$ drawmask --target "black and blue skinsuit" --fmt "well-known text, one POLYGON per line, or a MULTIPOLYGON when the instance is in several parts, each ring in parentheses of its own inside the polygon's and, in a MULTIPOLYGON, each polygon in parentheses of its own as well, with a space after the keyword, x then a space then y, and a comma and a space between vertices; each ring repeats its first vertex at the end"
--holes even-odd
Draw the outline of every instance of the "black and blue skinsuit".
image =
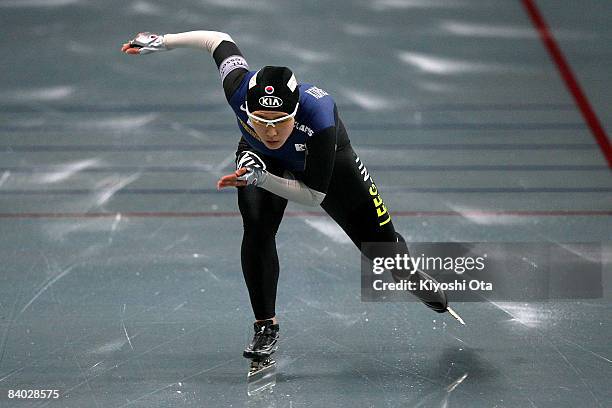
MULTIPOLYGON (((244 62, 234 68, 227 68, 227 62, 235 58, 244 61, 242 54, 234 42, 224 41, 214 51, 213 56, 222 73, 224 93, 236 116, 242 137, 238 144, 236 160, 238 168, 248 165, 262 168, 275 175, 282 177, 292 177, 303 182, 307 187, 326 196, 320 205, 326 212, 347 234, 360 250, 363 242, 400 242, 408 250, 402 237, 395 230, 391 217, 369 172, 352 148, 347 132, 339 116, 335 102, 327 92, 313 85, 304 83, 299 84, 299 107, 295 117, 294 129, 284 145, 278 149, 269 149, 260 141, 248 118, 244 104, 249 80, 256 72, 247 70, 244 62)), ((244 231, 241 248, 241 263, 256 320, 271 319, 275 314, 275 307, 279 266, 275 238, 288 201, 284 198, 256 186, 238 187, 238 203, 244 226, 244 231)), ((444 292, 413 293, 436 312, 446 312, 447 302, 444 292)), ((410 276, 393 276, 396 280, 408 278, 412 280, 427 279, 427 275, 419 272, 410 276)))

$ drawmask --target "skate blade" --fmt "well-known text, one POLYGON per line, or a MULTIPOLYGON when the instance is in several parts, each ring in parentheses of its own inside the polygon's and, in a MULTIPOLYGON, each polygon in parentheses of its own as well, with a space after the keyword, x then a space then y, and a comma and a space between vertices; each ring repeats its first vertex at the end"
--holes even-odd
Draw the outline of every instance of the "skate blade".
POLYGON ((455 318, 457 320, 463 325, 465 325, 465 323, 461 317, 450 307, 447 307, 447 310, 451 316, 455 318))
POLYGON ((248 379, 259 376, 260 377, 264 376, 271 371, 276 367, 276 363, 273 359, 269 358, 262 361, 252 361, 247 377, 248 379))
POLYGON ((276 382, 276 364, 274 360, 258 363, 262 365, 258 368, 251 368, 247 376, 248 387, 247 392, 249 396, 255 395, 275 386, 276 382))

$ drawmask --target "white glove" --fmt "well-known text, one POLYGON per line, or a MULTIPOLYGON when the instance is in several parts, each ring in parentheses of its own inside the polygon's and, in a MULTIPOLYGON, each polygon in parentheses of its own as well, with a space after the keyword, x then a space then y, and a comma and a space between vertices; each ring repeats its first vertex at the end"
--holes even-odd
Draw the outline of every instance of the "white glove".
POLYGON ((241 176, 237 176, 236 180, 246 181, 246 185, 254 185, 256 186, 264 182, 267 176, 267 171, 257 167, 246 166, 247 172, 241 176))
POLYGON ((168 49, 165 44, 163 35, 159 35, 154 33, 146 32, 139 33, 133 40, 132 39, 129 43, 130 48, 138 49, 138 53, 143 55, 159 51, 167 51, 168 49))

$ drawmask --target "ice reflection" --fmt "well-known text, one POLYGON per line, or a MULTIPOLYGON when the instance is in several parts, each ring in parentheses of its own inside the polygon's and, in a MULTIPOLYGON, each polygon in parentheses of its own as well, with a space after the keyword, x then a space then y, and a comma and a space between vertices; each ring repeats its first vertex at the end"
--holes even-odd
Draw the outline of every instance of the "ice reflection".
POLYGON ((240 0, 201 0, 201 4, 202 3, 206 5, 213 6, 230 9, 235 9, 244 10, 246 9, 256 11, 274 11, 276 7, 268 1, 264 0, 252 0, 248 1, 240 0))
POLYGON ((107 178, 98 183, 95 188, 96 192, 96 204, 100 206, 104 204, 110 200, 114 195, 118 191, 140 178, 141 173, 139 172, 131 175, 127 177, 111 178, 107 178))
POLYGON ((537 308, 526 303, 502 302, 489 302, 512 317, 510 321, 519 323, 524 326, 530 328, 534 328, 551 319, 552 314, 549 310, 545 310, 541 308, 537 308))
MULTIPOLYGON (((533 38, 538 38, 538 33, 531 26, 495 24, 483 24, 449 20, 441 23, 440 26, 441 31, 459 36, 493 38, 514 38, 518 39, 533 38)), ((558 38, 573 39, 582 39, 593 38, 593 35, 582 32, 563 30, 556 30, 554 35, 558 38)))
POLYGON ((276 394, 274 391, 274 387, 265 387, 255 392, 249 390, 247 396, 248 394, 247 408, 275 408, 278 406, 278 402, 276 394))
POLYGON ((527 69, 514 65, 506 64, 488 63, 476 62, 458 59, 446 58, 413 52, 403 51, 398 52, 398 58, 403 62, 427 73, 441 75, 449 75, 473 73, 494 72, 523 72, 527 69))
POLYGON ((49 172, 39 177, 34 181, 42 184, 53 183, 57 183, 68 179, 83 170, 100 164, 100 160, 96 159, 87 159, 83 160, 59 165, 49 172))
POLYGON ((45 8, 60 7, 79 3, 83 2, 80 0, 5 0, 0 3, 0 8, 23 8, 30 7, 34 8, 38 7, 45 8))
POLYGON ((271 48, 273 48, 278 52, 292 57, 300 60, 306 63, 320 63, 328 61, 332 59, 330 55, 327 53, 317 50, 308 49, 300 47, 293 43, 282 42, 280 43, 271 44, 271 48))
POLYGON ((146 1, 137 1, 132 4, 131 8, 135 13, 143 15, 152 16, 159 16, 163 14, 163 10, 157 5, 146 1))
MULTIPOLYGON (((73 94, 75 89, 73 86, 54 86, 50 87, 47 87, 31 89, 17 89, 8 91, 4 91, 0 93, 3 100, 8 100, 24 102, 25 101, 52 101, 64 99, 73 94)), ((3 5, 0 2, 0 7, 3 5)))
POLYGON ((1 177, 0 178, 0 187, 8 180, 11 174, 11 172, 9 171, 4 171, 1 177))
POLYGON ((335 223, 326 219, 305 218, 304 221, 306 224, 327 237, 331 239, 335 242, 343 244, 350 244, 351 241, 341 228, 335 223))
POLYGON ((468 3, 458 0, 377 0, 371 3, 371 7, 375 10, 383 11, 396 9, 417 8, 452 8, 465 7, 468 3))
POLYGON ((441 30, 459 36, 482 37, 505 38, 537 38, 537 32, 530 26, 508 26, 498 24, 494 25, 469 23, 456 21, 444 21, 440 26, 441 30))
POLYGON ((92 129, 124 131, 125 130, 134 130, 143 127, 157 119, 158 114, 150 114, 135 116, 123 116, 107 117, 100 119, 82 120, 74 126, 80 128, 92 129))
POLYGON ((348 89, 346 88, 340 91, 345 97, 358 106, 366 110, 375 111, 390 109, 397 106, 398 104, 386 97, 379 95, 364 92, 353 89, 348 89))
POLYGON ((531 222, 525 217, 519 217, 508 215, 503 215, 482 209, 457 205, 450 203, 445 204, 453 211, 459 213, 462 217, 471 222, 478 225, 512 225, 528 223, 531 222))
POLYGON ((355 36, 375 36, 380 34, 380 27, 374 27, 363 25, 351 23, 343 24, 343 31, 347 34, 355 36))

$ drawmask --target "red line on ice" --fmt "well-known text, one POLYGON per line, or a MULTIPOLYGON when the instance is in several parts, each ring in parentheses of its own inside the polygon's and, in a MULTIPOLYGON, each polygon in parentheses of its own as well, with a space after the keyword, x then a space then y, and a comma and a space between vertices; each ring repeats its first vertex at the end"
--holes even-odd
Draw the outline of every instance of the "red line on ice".
POLYGON ((521 0, 523 4, 550 56, 557 67, 566 86, 572 95, 584 119, 589 127, 591 132, 603 153, 610 169, 612 169, 612 147, 609 139, 595 112, 592 108, 586 95, 580 86, 570 66, 557 43, 541 13, 536 4, 535 0, 521 0))

